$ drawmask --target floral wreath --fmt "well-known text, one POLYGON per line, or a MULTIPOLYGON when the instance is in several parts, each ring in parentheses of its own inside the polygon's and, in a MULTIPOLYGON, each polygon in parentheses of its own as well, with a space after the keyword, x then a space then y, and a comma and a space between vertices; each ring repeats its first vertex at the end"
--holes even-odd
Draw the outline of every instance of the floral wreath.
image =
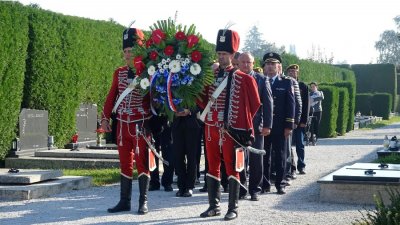
POLYGON ((212 60, 211 53, 211 49, 206 47, 207 43, 203 40, 201 35, 195 31, 195 26, 191 25, 187 30, 187 26, 177 25, 171 19, 167 20, 157 21, 151 28, 151 33, 149 37, 145 37, 145 46, 136 45, 132 48, 133 64, 133 70, 138 75, 132 84, 141 90, 142 94, 149 93, 152 103, 152 110, 154 114, 162 114, 167 115, 168 119, 172 120, 175 112, 178 112, 184 109, 194 109, 197 101, 205 86, 212 83, 214 76, 211 69, 212 60))

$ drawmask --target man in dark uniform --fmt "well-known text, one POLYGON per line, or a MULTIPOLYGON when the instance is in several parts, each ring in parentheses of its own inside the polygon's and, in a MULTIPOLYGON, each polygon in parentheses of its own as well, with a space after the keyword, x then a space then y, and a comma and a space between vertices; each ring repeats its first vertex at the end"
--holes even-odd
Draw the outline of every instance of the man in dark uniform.
POLYGON ((148 162, 148 147, 144 138, 151 139, 150 134, 145 127, 145 122, 151 117, 150 106, 150 99, 149 95, 143 96, 138 89, 134 89, 124 97, 121 95, 138 74, 134 74, 128 65, 131 63, 131 50, 134 44, 141 44, 144 36, 141 30, 133 28, 127 28, 123 34, 123 46, 124 58, 127 65, 119 68, 113 73, 113 81, 105 102, 102 115, 101 126, 106 132, 110 132, 111 130, 109 121, 114 107, 116 107, 117 131, 117 141, 121 171, 121 183, 120 200, 116 206, 107 210, 111 213, 131 210, 132 179, 133 175, 133 161, 134 157, 138 173, 139 191, 140 192, 138 214, 145 214, 148 212, 147 201, 147 194, 149 186, 150 174, 148 162), (123 98, 118 106, 113 106, 118 98, 123 98), (137 128, 142 131, 143 135, 137 132, 137 128))
MULTIPOLYGON (((299 65, 293 64, 287 67, 286 72, 287 70, 287 75, 293 78, 298 81, 300 92, 302 104, 302 111, 301 115, 300 120, 297 126, 293 131, 293 141, 296 145, 297 165, 297 169, 300 174, 305 174, 304 170, 306 165, 304 159, 305 155, 304 138, 305 133, 305 129, 309 116, 309 90, 307 85, 303 82, 299 81, 299 65)), ((293 160, 292 164, 291 173, 292 179, 295 175, 296 169, 296 165, 293 160)))
POLYGON ((248 145, 253 133, 253 125, 252 120, 260 105, 256 81, 250 76, 240 71, 234 69, 232 65, 233 54, 237 51, 240 42, 238 33, 231 30, 225 29, 218 32, 216 49, 220 66, 216 73, 216 78, 214 83, 205 88, 206 95, 199 104, 204 108, 201 118, 205 123, 205 134, 207 153, 207 158, 209 165, 207 176, 209 207, 205 212, 201 213, 200 217, 207 217, 220 215, 220 199, 221 195, 220 186, 220 175, 221 153, 224 160, 229 186, 229 198, 228 211, 223 219, 230 220, 237 218, 238 212, 239 186, 240 186, 239 175, 240 170, 236 169, 235 162, 235 155, 237 143, 232 137, 234 136, 242 142, 248 145), (220 92, 218 95, 214 92, 220 92))
MULTIPOLYGON (((243 52, 239 57, 239 67, 241 71, 254 77, 256 81, 261 102, 261 106, 257 112, 253 119, 253 126, 255 134, 255 140, 252 146, 257 149, 264 149, 264 137, 269 135, 272 127, 273 107, 273 101, 271 89, 270 84, 266 76, 256 72, 253 70, 254 64, 254 57, 248 52, 243 52)), ((262 155, 249 152, 249 166, 250 170, 249 179, 249 183, 248 187, 250 196, 251 196, 250 200, 255 201, 259 200, 258 196, 261 191, 261 186, 263 178, 263 157, 262 155)))
POLYGON ((159 169, 158 170, 159 161, 156 157, 156 168, 151 172, 151 176, 149 190, 150 191, 160 190, 160 183, 164 187, 165 192, 172 192, 173 190, 172 185, 173 181, 174 167, 174 159, 172 145, 172 140, 171 127, 169 122, 165 116, 153 116, 149 121, 149 126, 150 126, 154 141, 154 146, 159 153, 161 152, 164 159, 169 162, 169 165, 163 164, 163 168, 164 170, 160 182, 159 169))
POLYGON ((199 139, 200 135, 201 128, 196 115, 199 110, 197 109, 190 110, 188 109, 183 109, 182 111, 175 113, 175 117, 172 126, 173 148, 174 150, 175 162, 174 162, 177 176, 178 178, 177 183, 179 191, 176 194, 177 197, 191 197, 194 189, 197 176, 197 159, 199 139))
POLYGON ((294 90, 292 80, 281 76, 281 63, 282 61, 280 55, 276 53, 271 52, 264 55, 263 62, 264 75, 268 76, 271 86, 274 106, 273 107, 273 124, 271 134, 265 138, 264 147, 266 151, 266 155, 264 155, 264 169, 263 192, 270 192, 271 183, 270 179, 271 171, 271 160, 274 162, 276 170, 275 186, 278 194, 285 194, 286 181, 284 180, 285 176, 285 171, 287 156, 287 145, 288 137, 291 133, 294 126, 295 104, 294 90))

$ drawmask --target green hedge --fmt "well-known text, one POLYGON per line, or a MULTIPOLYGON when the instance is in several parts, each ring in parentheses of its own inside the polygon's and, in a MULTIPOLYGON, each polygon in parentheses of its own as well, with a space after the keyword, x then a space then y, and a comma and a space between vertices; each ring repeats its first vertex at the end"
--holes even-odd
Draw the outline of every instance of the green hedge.
POLYGON ((357 88, 357 93, 390 93, 392 96, 392 100, 393 102, 391 111, 394 111, 397 106, 396 98, 397 92, 397 77, 395 67, 393 64, 370 64, 362 65, 358 64, 356 65, 352 65, 352 68, 356 76, 357 88))
POLYGON ((336 131, 338 135, 343 135, 346 133, 348 121, 349 121, 349 102, 350 104, 349 97, 349 93, 347 88, 345 88, 341 87, 343 88, 338 88, 339 92, 339 100, 338 111, 337 126, 336 131))
POLYGON ((392 95, 388 93, 377 93, 373 95, 371 103, 371 108, 374 116, 378 116, 383 118, 384 120, 388 120, 389 118, 392 107, 392 95))
POLYGON ((306 60, 302 60, 295 56, 290 54, 282 54, 282 65, 284 70, 291 64, 298 64, 300 68, 299 76, 301 81, 308 83, 315 81, 318 83, 328 83, 344 81, 355 82, 355 76, 354 72, 348 69, 335 66, 328 64, 323 64, 310 61, 306 60))
POLYGON ((372 115, 371 103, 373 95, 374 94, 368 93, 363 93, 361 94, 357 94, 356 97, 356 109, 355 107, 356 112, 360 112, 363 115, 372 115))
MULTIPOLYGON (((343 87, 347 89, 348 90, 349 100, 348 98, 348 118, 346 132, 353 130, 354 120, 355 114, 356 94, 356 83, 351 81, 347 82, 336 82, 331 85, 333 85, 339 87, 343 87)), ((347 108, 343 108, 346 110, 347 108)))
POLYGON ((1 136, 0 141, 0 160, 4 159, 10 148, 12 140, 15 136, 16 129, 18 122, 18 118, 20 110, 24 82, 25 62, 27 54, 28 40, 28 23, 27 10, 20 3, 12 2, 0 2, 0 39, 1 41, 0 48, 0 116, 1 120, 0 131, 1 136))
POLYGON ((322 102, 322 113, 320 127, 319 132, 319 136, 322 138, 335 137, 337 136, 336 131, 338 115, 339 101, 339 92, 338 87, 322 85, 320 87, 319 85, 319 90, 323 91, 324 95, 324 99, 322 102))
POLYGON ((123 64, 121 57, 121 35, 124 28, 109 22, 94 21, 76 17, 66 16, 38 9, 32 9, 29 16, 30 40, 28 55, 23 107, 28 108, 49 110, 49 134, 54 135, 57 147, 68 143, 76 128, 76 112, 81 102, 97 103, 100 111, 110 85, 114 69, 123 64))

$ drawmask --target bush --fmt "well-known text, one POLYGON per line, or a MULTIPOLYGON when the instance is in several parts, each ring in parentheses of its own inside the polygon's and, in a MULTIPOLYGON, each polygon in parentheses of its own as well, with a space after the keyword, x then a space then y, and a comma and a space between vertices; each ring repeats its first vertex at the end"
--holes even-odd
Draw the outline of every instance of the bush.
POLYGON ((336 131, 338 114, 339 98, 339 91, 337 87, 331 86, 319 86, 319 90, 323 91, 324 95, 324 100, 322 100, 322 110, 321 122, 319 132, 319 136, 323 138, 331 137, 335 137, 337 136, 336 131))
POLYGON ((382 196, 379 192, 378 196, 374 195, 375 206, 375 210, 368 210, 364 213, 360 211, 362 215, 363 219, 358 219, 352 224, 357 225, 383 225, 396 224, 400 224, 400 194, 398 190, 387 189, 391 203, 387 206, 383 203, 382 196))
POLYGON ((371 112, 372 110, 374 116, 378 116, 383 118, 384 120, 388 120, 392 107, 392 95, 388 93, 377 93, 373 95, 371 103, 371 112))
POLYGON ((357 94, 356 97, 356 112, 360 112, 363 115, 368 115, 368 116, 372 114, 371 102, 372 100, 373 94, 367 93, 363 93, 361 94, 357 94))
POLYGON ((339 92, 339 100, 338 111, 337 126, 336 131, 338 134, 339 135, 344 135, 346 132, 347 125, 349 116, 349 94, 347 89, 345 88, 338 88, 339 92))
POLYGON ((11 147, 12 139, 16 137, 16 131, 22 98, 24 84, 25 62, 27 56, 28 40, 28 22, 27 11, 20 3, 14 2, 6 2, 0 1, 0 38, 1 42, 0 47, 0 114, 1 121, 0 130, 1 135, 0 142, 0 160, 4 159, 11 147))

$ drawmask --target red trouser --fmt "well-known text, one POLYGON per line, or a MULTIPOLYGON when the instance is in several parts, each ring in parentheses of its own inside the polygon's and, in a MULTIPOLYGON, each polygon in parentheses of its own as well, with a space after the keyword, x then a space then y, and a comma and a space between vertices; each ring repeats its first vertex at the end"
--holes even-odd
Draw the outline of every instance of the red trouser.
MULTIPOLYGON (((127 123, 119 121, 117 129, 117 140, 121 172, 122 175, 128 178, 132 178, 133 174, 133 160, 135 157, 136 166, 139 176, 143 173, 149 176, 148 157, 148 149, 147 145, 145 141, 141 135, 136 135, 136 123, 127 123), (140 148, 138 153, 134 152, 137 151, 137 145, 140 148)), ((148 140, 151 140, 148 134, 147 136, 148 140)))
POLYGON ((215 177, 215 178, 220 179, 221 150, 222 150, 222 155, 226 170, 227 176, 233 176, 239 180, 239 173, 235 170, 235 166, 234 162, 235 160, 234 147, 235 143, 228 135, 224 133, 220 134, 220 127, 206 125, 205 128, 206 149, 207 153, 206 152, 208 163, 208 174, 215 177), (219 145, 220 139, 222 137, 222 146, 219 145))

